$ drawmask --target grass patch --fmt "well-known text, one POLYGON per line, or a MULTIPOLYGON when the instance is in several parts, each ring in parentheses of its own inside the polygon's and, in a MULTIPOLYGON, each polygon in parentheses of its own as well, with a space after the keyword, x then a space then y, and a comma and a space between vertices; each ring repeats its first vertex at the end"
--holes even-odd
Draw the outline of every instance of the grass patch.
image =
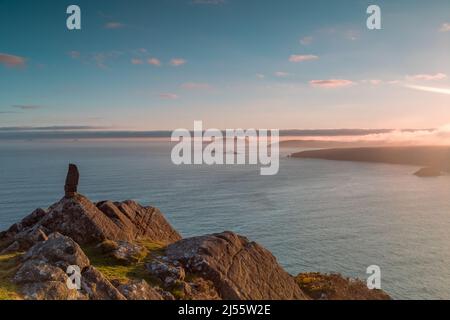
POLYGON ((160 285, 160 281, 151 277, 145 269, 145 264, 150 261, 151 261, 154 256, 164 251, 164 245, 159 243, 142 240, 137 242, 147 249, 147 253, 141 257, 139 261, 130 265, 124 265, 119 261, 104 251, 96 245, 92 246, 83 247, 83 250, 90 260, 91 264, 96 268, 110 281, 117 281, 123 284, 130 282, 130 280, 138 280, 143 279, 152 285, 160 285))
POLYGON ((21 299, 18 288, 15 284, 11 281, 17 270, 19 263, 19 259, 22 253, 14 253, 10 254, 0 255, 0 300, 16 300, 21 299))

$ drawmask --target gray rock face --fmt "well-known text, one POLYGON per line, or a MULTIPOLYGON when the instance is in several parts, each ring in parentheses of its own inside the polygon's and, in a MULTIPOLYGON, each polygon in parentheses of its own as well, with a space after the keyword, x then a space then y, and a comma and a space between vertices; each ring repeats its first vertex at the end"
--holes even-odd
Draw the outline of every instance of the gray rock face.
POLYGON ((251 299, 272 300, 307 299, 306 295, 300 289, 291 275, 284 271, 270 252, 256 243, 248 241, 246 238, 230 232, 184 239, 168 246, 166 254, 169 261, 178 261, 186 270, 213 282, 222 299, 253 300, 251 299))
POLYGON ((84 253, 78 244, 70 238, 57 233, 54 233, 49 236, 47 241, 40 242, 34 246, 24 255, 23 259, 24 261, 31 260, 35 260, 44 262, 65 270, 71 265, 77 265, 81 270, 90 265, 89 259, 84 253))
POLYGON ((143 246, 136 244, 130 243, 123 241, 117 241, 117 248, 110 253, 112 257, 124 264, 131 264, 140 261, 145 254, 146 250, 143 246))
POLYGON ((5 249, 16 241, 20 242, 11 249, 15 249, 18 244, 21 249, 26 250, 38 241, 45 239, 43 235, 57 232, 70 237, 79 244, 98 243, 108 239, 117 241, 121 240, 129 242, 142 238, 161 243, 172 243, 182 238, 177 231, 173 229, 158 209, 151 207, 144 207, 131 200, 120 202, 102 202, 96 205, 80 194, 76 194, 72 197, 62 199, 53 205, 46 211, 38 209, 19 223, 14 225, 5 232, 0 233, 0 251, 5 249), (42 236, 36 237, 38 231, 42 236))
POLYGON ((68 277, 62 269, 47 263, 41 260, 28 260, 23 264, 17 272, 13 280, 15 283, 20 284, 39 282, 55 281, 59 282, 66 283, 68 277))
POLYGON ((45 240, 34 245, 23 257, 23 263, 14 276, 13 281, 21 286, 21 290, 25 299, 38 300, 56 300, 79 299, 83 299, 83 294, 75 289, 70 289, 67 285, 68 276, 65 271, 69 265, 77 265, 81 270, 89 265, 89 260, 79 246, 72 239, 57 233, 53 233, 45 240))
POLYGON ((90 266, 82 272, 82 277, 81 286, 84 292, 88 295, 89 299, 94 300, 126 300, 125 296, 122 295, 98 270, 91 266, 90 266))
POLYGON ((28 249, 36 243, 47 239, 46 230, 37 225, 37 222, 45 216, 47 212, 42 209, 37 209, 20 222, 13 225, 7 230, 0 233, 0 253, 2 254, 20 251, 24 251, 28 249))
POLYGON ((124 295, 128 300, 164 300, 163 296, 155 289, 150 286, 144 279, 140 281, 134 281, 128 284, 117 287, 118 291, 124 295))
POLYGON ((173 285, 177 281, 183 281, 185 278, 185 271, 177 261, 171 263, 163 260, 155 259, 148 263, 145 266, 150 275, 162 281, 166 285, 164 286, 169 286, 173 285))
POLYGON ((48 281, 46 282, 40 282, 26 283, 22 288, 24 299, 29 300, 78 300, 84 298, 78 292, 77 290, 69 290, 65 283, 57 281, 48 281))

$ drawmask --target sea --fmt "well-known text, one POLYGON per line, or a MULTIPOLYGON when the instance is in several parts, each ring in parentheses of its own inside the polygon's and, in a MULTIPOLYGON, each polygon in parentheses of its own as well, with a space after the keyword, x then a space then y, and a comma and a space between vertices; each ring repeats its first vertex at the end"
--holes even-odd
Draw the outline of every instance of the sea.
POLYGON ((85 139, 87 140, 45 141, 0 140, 0 231, 5 229, 39 207, 45 208, 62 198, 68 163, 76 163, 80 171, 79 191, 94 201, 134 199, 143 204, 158 207, 170 222, 184 237, 188 237, 230 230, 246 236, 269 249, 285 269, 293 275, 303 272, 339 273, 348 277, 356 277, 366 281, 368 266, 377 265, 381 271, 381 288, 396 299, 450 299, 450 175, 434 178, 419 178, 413 175, 417 168, 408 166, 288 158, 289 154, 301 149, 282 149, 279 174, 271 176, 262 176, 257 165, 174 165, 171 160, 171 144, 157 139, 85 139))

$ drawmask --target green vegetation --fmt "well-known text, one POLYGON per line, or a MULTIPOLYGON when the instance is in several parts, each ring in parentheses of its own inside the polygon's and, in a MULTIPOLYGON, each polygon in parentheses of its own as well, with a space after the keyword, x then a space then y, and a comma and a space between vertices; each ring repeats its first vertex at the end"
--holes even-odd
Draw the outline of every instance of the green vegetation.
POLYGON ((137 243, 144 246, 146 250, 141 253, 139 257, 136 258, 137 262, 129 265, 125 265, 109 254, 109 252, 105 251, 105 247, 112 247, 112 244, 105 243, 99 246, 96 245, 92 246, 83 247, 83 250, 89 258, 92 265, 96 268, 110 281, 117 281, 123 284, 127 283, 131 280, 138 279, 143 279, 153 285, 160 285, 160 281, 151 277, 145 269, 145 264, 153 259, 154 256, 164 251, 164 244, 142 240, 137 243))
POLYGON ((381 290, 370 290, 362 280, 346 278, 339 274, 304 273, 300 273, 295 279, 297 283, 306 295, 315 300, 321 299, 332 300, 390 300, 389 296, 381 290))
POLYGON ((10 254, 0 255, 0 300, 16 300, 21 298, 16 285, 11 281, 18 268, 18 260, 22 253, 14 253, 10 254))

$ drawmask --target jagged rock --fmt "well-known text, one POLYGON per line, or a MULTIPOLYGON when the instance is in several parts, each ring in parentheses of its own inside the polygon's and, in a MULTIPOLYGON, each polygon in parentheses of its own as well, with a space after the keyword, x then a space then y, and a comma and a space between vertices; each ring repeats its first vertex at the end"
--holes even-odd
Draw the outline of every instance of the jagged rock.
POLYGON ((54 281, 66 283, 68 277, 65 272, 61 269, 55 266, 49 264, 41 260, 28 260, 22 265, 13 278, 13 282, 19 284, 41 282, 54 281))
POLYGON ((153 288, 144 280, 134 281, 128 284, 121 285, 116 289, 122 294, 129 300, 163 300, 163 296, 159 292, 153 288))
POLYGON ((81 285, 82 288, 87 294, 90 300, 126 300, 125 296, 116 289, 98 270, 91 266, 89 266, 82 272, 81 285))
POLYGON ((166 287, 173 285, 177 281, 183 281, 185 277, 185 271, 176 260, 173 264, 161 260, 155 259, 146 264, 145 266, 150 275, 159 279, 163 282, 166 287))
POLYGON ((38 241, 42 241, 46 239, 45 231, 41 227, 36 226, 37 222, 41 219, 46 215, 46 211, 42 209, 37 209, 29 215, 24 218, 21 222, 13 224, 9 229, 0 233, 0 248, 1 254, 19 251, 23 251, 28 249, 38 241), (5 249, 11 246, 8 250, 5 249))
POLYGON ((285 300, 292 299, 308 299, 296 283, 293 277, 286 272, 280 267, 275 258, 269 251, 254 242, 250 242, 246 238, 230 232, 196 237, 181 240, 167 247, 166 254, 169 261, 179 261, 186 270, 211 281, 223 299, 251 300, 256 299, 270 300, 275 299, 285 300))
POLYGON ((138 262, 143 258, 144 258, 147 252, 143 246, 137 244, 129 243, 124 241, 120 241, 116 243, 118 247, 110 252, 111 256, 120 262, 124 264, 130 264, 138 262))
POLYGON ((78 291, 73 289, 69 289, 65 283, 57 281, 49 281, 45 282, 38 282, 28 283, 24 284, 21 290, 25 300, 76 300, 84 298, 78 291))
POLYGON ((168 300, 172 301, 176 299, 175 298, 170 292, 166 291, 159 287, 154 287, 155 291, 159 293, 163 299, 164 300, 168 300))
POLYGON ((23 259, 24 261, 31 260, 35 260, 42 261, 60 268, 65 271, 69 265, 77 265, 81 270, 90 265, 89 259, 84 253, 78 244, 70 238, 57 233, 54 233, 49 236, 47 241, 40 242, 35 245, 24 255, 23 259))
MULTIPOLYGON (((132 239, 129 240, 144 238, 153 241, 167 243, 171 243, 180 240, 181 238, 180 234, 169 224, 161 212, 157 209, 153 207, 144 207, 132 200, 128 200, 121 202, 116 202, 106 201, 97 203, 97 207, 108 217, 116 223, 120 228, 125 229, 127 233, 132 234, 132 239)), ((115 239, 118 240, 126 240, 128 239, 115 239)))
POLYGON ((80 194, 76 194, 72 197, 62 199, 50 207, 47 211, 37 210, 18 224, 13 225, 10 229, 0 235, 1 250, 15 242, 17 237, 24 238, 21 236, 27 234, 32 230, 40 230, 47 234, 58 232, 73 239, 80 244, 99 243, 105 240, 121 240, 129 242, 142 238, 163 243, 171 243, 182 238, 177 231, 173 229, 158 209, 150 207, 144 207, 131 200, 120 202, 102 202, 96 205, 80 194))

